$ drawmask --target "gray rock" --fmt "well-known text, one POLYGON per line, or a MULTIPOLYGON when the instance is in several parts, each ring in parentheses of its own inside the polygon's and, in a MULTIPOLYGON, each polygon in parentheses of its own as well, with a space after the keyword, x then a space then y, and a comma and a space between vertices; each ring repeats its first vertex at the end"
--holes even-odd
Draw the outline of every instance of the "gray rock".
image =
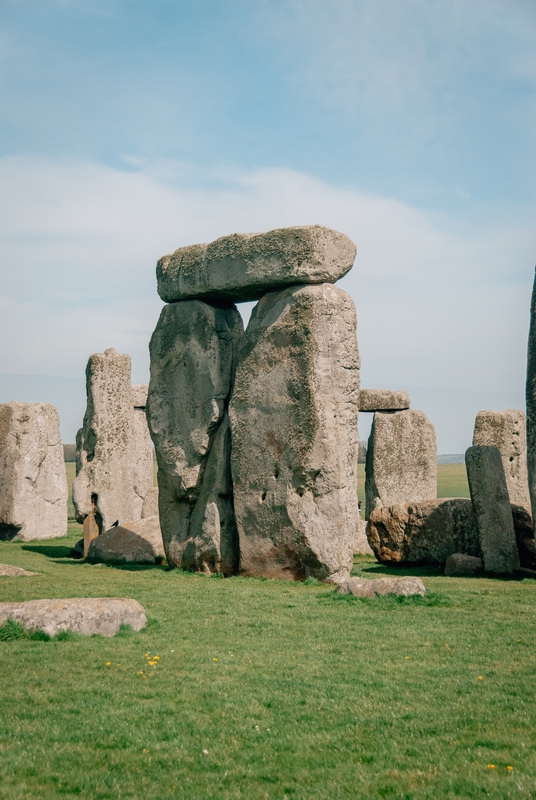
POLYGON ((114 564, 137 563, 154 563, 164 558, 165 556, 158 515, 128 522, 110 529, 91 541, 88 554, 88 561, 114 564))
POLYGON ((410 408, 410 401, 409 394, 404 391, 396 391, 376 389, 360 389, 359 410, 365 412, 388 411, 405 410, 410 408))
POLYGON ((26 541, 63 536, 67 534, 67 510, 68 488, 57 411, 52 405, 11 402, 0 405, 0 540, 17 540, 26 541))
POLYGON ((416 503, 408 503, 376 508, 371 514, 367 528, 367 538, 377 560, 381 563, 422 564, 443 566, 450 555, 457 552, 463 552, 476 557, 480 556, 480 545, 476 522, 471 501, 463 498, 440 498, 416 503))
POLYGON ((445 575, 450 576, 468 576, 483 573, 484 567, 482 559, 477 557, 459 553, 454 553, 447 558, 445 565, 445 575))
POLYGON ((365 554, 374 555, 373 551, 369 545, 366 533, 367 524, 365 520, 358 519, 357 522, 353 548, 353 554, 365 554))
POLYGON ((375 412, 367 449, 365 490, 366 498, 366 517, 368 520, 374 508, 395 504, 422 501, 435 498, 437 494, 437 447, 434 427, 422 411, 408 409, 392 413, 382 412, 375 412))
MULTIPOLYGON (((153 485, 153 473, 152 448, 143 412, 133 407, 133 392, 130 381, 130 356, 117 354, 112 347, 103 354, 95 354, 90 357, 86 368, 87 404, 83 428, 77 435, 77 476, 73 484, 73 502, 77 519, 80 523, 91 513, 94 504, 100 530, 107 530, 115 520, 121 521, 140 519, 144 496, 153 485)), ((140 388, 135 387, 134 395, 140 388)))
POLYGON ((0 576, 8 577, 12 577, 35 576, 41 574, 34 572, 25 570, 25 569, 18 567, 4 564, 0 564, 0 576))
POLYGON ((185 569, 234 574, 238 565, 238 548, 230 467, 230 433, 227 406, 233 383, 237 349, 243 330, 241 318, 236 308, 217 308, 202 302, 194 300, 175 303, 164 307, 150 343, 151 369, 147 414, 158 463, 159 503, 160 521, 167 558, 170 563, 185 569))
POLYGON ((148 384, 131 384, 131 400, 133 407, 145 410, 147 404, 148 390, 148 384))
POLYGON ((351 594, 357 597, 368 598, 378 596, 392 595, 408 596, 417 594, 424 597, 426 591, 425 586, 420 578, 408 576, 402 576, 400 577, 389 577, 374 579, 366 579, 353 577, 339 583, 337 592, 341 594, 351 594))
POLYGON ((497 447, 490 446, 478 446, 469 448, 466 452, 466 467, 471 497, 476 519, 482 555, 486 572, 510 574, 520 566, 517 548, 512 514, 501 455, 497 447))
POLYGON ((531 499, 532 517, 536 518, 536 272, 532 296, 528 345, 527 375, 526 382, 526 405, 527 463, 529 486, 529 494, 531 499))
POLYGON ((9 619, 13 619, 21 624, 28 630, 42 630, 52 637, 65 630, 90 636, 98 634, 108 637, 114 636, 122 624, 130 625, 137 632, 146 626, 147 620, 143 607, 136 600, 121 598, 74 598, 70 599, 37 600, 22 602, 12 602, 0 603, 0 627, 9 619))
POLYGON ((509 410, 505 411, 480 411, 476 418, 473 439, 473 446, 487 445, 497 447, 501 455, 509 495, 510 503, 525 507, 530 512, 531 508, 528 481, 526 447, 526 427, 525 414, 518 410, 509 410))
POLYGON ((358 517, 357 482, 359 367, 354 303, 347 293, 329 283, 318 286, 294 287, 264 296, 255 307, 241 345, 230 411, 233 438, 232 465, 235 510, 240 542, 241 572, 253 576, 300 579, 310 576, 333 581, 349 572, 358 517))
POLYGON ((143 503, 141 515, 142 519, 148 517, 157 516, 159 512, 158 511, 158 496, 159 492, 158 487, 153 487, 148 490, 143 503))
POLYGON ((141 514, 143 518, 143 506, 148 493, 153 490, 153 473, 154 453, 146 416, 146 406, 148 390, 148 385, 132 385, 131 390, 133 410, 132 423, 132 445, 134 450, 132 463, 133 475, 133 484, 135 493, 142 501, 141 514))
POLYGON ((352 268, 356 252, 355 245, 343 234, 319 225, 278 229, 259 234, 234 234, 220 238, 209 244, 200 244, 182 248, 160 259, 157 265, 158 292, 163 301, 170 302, 189 299, 235 302, 258 299, 268 292, 280 290, 290 285, 334 283, 352 268))

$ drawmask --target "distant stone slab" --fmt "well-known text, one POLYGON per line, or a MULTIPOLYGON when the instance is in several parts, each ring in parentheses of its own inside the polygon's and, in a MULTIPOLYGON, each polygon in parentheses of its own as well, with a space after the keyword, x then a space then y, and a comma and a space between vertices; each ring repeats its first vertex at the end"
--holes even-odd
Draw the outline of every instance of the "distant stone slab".
POLYGON ((163 301, 169 302, 190 299, 236 302, 257 300, 268 292, 281 290, 291 285, 333 283, 345 275, 352 267, 356 253, 355 245, 347 236, 324 226, 312 225, 278 229, 258 234, 234 234, 220 238, 209 244, 199 244, 181 248, 159 260, 157 266, 158 292, 163 301))
POLYGON ((482 559, 477 557, 459 553, 454 553, 448 557, 445 566, 445 575, 454 577, 457 576, 468 576, 483 573, 484 567, 482 559))
POLYGON ((28 630, 42 630, 52 637, 65 630, 90 636, 98 634, 108 637, 114 636, 122 624, 130 625, 137 632, 146 626, 147 620, 143 607, 136 600, 121 598, 75 598, 69 599, 36 600, 23 602, 0 603, 0 627, 9 619, 13 619, 20 623, 28 630))
POLYGON ((500 452, 496 446, 471 446, 466 452, 466 464, 469 487, 477 525, 482 555, 486 572, 502 574, 512 574, 520 565, 513 520, 506 480, 500 452))
POLYGON ((27 576, 35 576, 40 574, 40 573, 28 571, 22 568, 14 566, 4 564, 0 564, 0 576, 10 577, 27 576))
POLYGON ((353 547, 353 553, 363 555, 365 554, 374 555, 373 551, 369 545, 366 533, 367 524, 365 520, 357 519, 356 529, 353 547))
POLYGON ((143 563, 148 564, 154 563, 165 556, 158 515, 124 523, 112 528, 93 539, 89 548, 88 561, 115 564, 143 563))
POLYGON ((405 410, 410 408, 410 398, 408 393, 404 391, 396 391, 376 389, 360 389, 359 410, 364 412, 391 411, 405 410))
POLYGON ((342 582, 338 584, 337 592, 341 594, 351 594, 358 597, 367 598, 392 594, 402 596, 419 595, 424 596, 426 592, 425 586, 420 578, 409 576, 403 576, 399 577, 389 577, 374 579, 366 579, 354 577, 342 582))

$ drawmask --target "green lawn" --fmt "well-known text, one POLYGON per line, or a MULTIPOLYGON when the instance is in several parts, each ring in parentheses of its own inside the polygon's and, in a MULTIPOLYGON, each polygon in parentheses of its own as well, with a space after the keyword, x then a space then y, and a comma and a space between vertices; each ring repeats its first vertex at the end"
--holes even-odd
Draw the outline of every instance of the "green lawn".
MULTIPOLYGON (((438 484, 437 497, 469 497, 469 489, 467 479, 465 464, 438 464, 438 484)), ((365 495, 364 491, 365 483, 365 477, 364 464, 358 464, 358 496, 362 503, 362 516, 364 516, 365 495)))
MULTIPOLYGON (((3 685, 0 736, 0 797, 5 798, 292 798, 474 798, 536 797, 535 580, 451 579, 421 570, 430 599, 400 602, 388 597, 366 601, 336 597, 332 587, 240 578, 218 579, 155 568, 134 569, 94 566, 67 559, 68 549, 81 533, 77 525, 67 539, 30 543, 0 543, 0 561, 42 572, 38 578, 0 578, 0 600, 66 596, 127 596, 141 601, 152 620, 146 631, 110 640, 95 638, 45 642, 22 641, 0 642, 3 685), (161 656, 157 666, 149 667, 144 653, 161 656)), ((356 571, 372 576, 390 572, 368 558, 356 559, 356 571)))

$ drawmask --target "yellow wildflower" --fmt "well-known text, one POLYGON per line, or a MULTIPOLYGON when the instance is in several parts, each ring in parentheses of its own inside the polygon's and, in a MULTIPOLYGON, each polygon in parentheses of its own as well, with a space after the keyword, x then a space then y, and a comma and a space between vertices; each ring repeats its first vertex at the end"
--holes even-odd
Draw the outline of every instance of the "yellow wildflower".
POLYGON ((217 662, 218 660, 217 656, 216 658, 215 656, 213 659, 214 662, 217 662))
POLYGON ((483 676, 479 675, 478 678, 478 680, 483 680, 483 676))
POLYGON ((156 662, 160 660, 160 657, 158 656, 154 656, 152 660, 156 662))
POLYGON ((491 764, 488 764, 488 769, 495 769, 495 765, 491 764))
POLYGON ((106 666, 111 666, 111 662, 106 662, 106 666))
POLYGON ((514 767, 510 765, 509 765, 505 768, 509 771, 513 771, 514 767))

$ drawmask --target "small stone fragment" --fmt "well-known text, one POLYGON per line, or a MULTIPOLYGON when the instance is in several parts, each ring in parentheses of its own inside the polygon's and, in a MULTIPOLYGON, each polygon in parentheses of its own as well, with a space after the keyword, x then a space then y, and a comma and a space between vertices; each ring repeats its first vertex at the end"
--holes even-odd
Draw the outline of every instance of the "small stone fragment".
POLYGON ((356 249, 352 241, 343 234, 320 225, 311 225, 278 229, 259 234, 234 234, 220 238, 209 244, 200 244, 184 247, 160 259, 157 265, 158 292, 162 300, 169 302, 191 299, 234 302, 257 300, 268 292, 279 291, 290 285, 334 283, 350 270, 355 259, 356 249))
POLYGON ((434 427, 422 411, 409 409, 403 411, 375 413, 367 448, 365 489, 366 499, 366 518, 368 519, 375 508, 401 503, 416 502, 432 499, 437 496, 437 447, 434 427))
POLYGON ((91 541, 88 554, 88 561, 112 564, 140 563, 151 564, 163 559, 165 555, 158 515, 128 522, 110 529, 91 541))
POLYGON ((510 574, 520 566, 511 508, 501 456, 497 446, 474 446, 467 449, 465 458, 470 492, 479 534, 480 546, 486 572, 510 574))
POLYGON ((19 567, 4 564, 0 564, 0 576, 8 577, 12 577, 35 576, 39 575, 40 573, 29 571, 19 567))
POLYGON ((403 576, 399 577, 387 577, 375 579, 366 579, 353 577, 338 584, 337 592, 341 594, 351 594, 357 597, 362 597, 367 598, 377 596, 383 596, 391 594, 402 596, 418 595, 424 596, 426 592, 425 586, 420 578, 409 576, 403 576))
POLYGON ((498 447, 502 459, 510 501, 510 503, 525 507, 530 512, 531 507, 528 483, 526 443, 526 427, 525 414, 521 411, 512 409, 504 411, 481 411, 477 414, 473 437, 473 446, 486 445, 498 447))
POLYGON ((67 532, 67 506, 68 492, 63 450, 60 433, 58 412, 51 404, 10 402, 0 405, 0 540, 9 541, 17 540, 26 541, 64 536, 67 532))
POLYGON ((121 598, 74 598, 70 599, 37 600, 22 602, 10 602, 0 603, 0 626, 4 625, 8 619, 13 619, 23 625, 28 630, 41 630, 52 637, 63 631, 67 630, 89 636, 98 634, 108 637, 114 636, 122 624, 130 625, 137 632, 146 626, 147 620, 143 607, 136 600, 121 598))
POLYGON ((396 391, 376 389, 360 389, 359 410, 365 412, 389 411, 406 410, 410 408, 410 401, 409 394, 404 391, 396 391))
POLYGON ((477 557, 459 553, 454 553, 447 558, 445 565, 445 575, 450 576, 468 576, 483 573, 484 567, 482 559, 477 557))
POLYGON ((241 572, 248 575, 300 580, 309 576, 332 581, 349 573, 359 511, 357 504, 357 482, 359 371, 355 308, 350 295, 329 283, 318 286, 297 286, 265 295, 254 309, 240 348, 230 412, 233 439, 232 460, 235 510, 240 541, 241 572))

